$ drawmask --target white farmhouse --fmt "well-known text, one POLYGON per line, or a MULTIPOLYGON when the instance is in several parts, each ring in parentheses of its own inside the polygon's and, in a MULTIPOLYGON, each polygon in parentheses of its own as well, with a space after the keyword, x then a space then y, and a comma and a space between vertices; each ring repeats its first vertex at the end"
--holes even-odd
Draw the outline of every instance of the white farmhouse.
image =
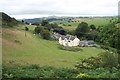
POLYGON ((78 46, 80 42, 80 41, 76 36, 68 35, 67 36, 63 35, 65 36, 60 36, 59 39, 59 43, 60 45, 72 47, 73 46, 78 46))

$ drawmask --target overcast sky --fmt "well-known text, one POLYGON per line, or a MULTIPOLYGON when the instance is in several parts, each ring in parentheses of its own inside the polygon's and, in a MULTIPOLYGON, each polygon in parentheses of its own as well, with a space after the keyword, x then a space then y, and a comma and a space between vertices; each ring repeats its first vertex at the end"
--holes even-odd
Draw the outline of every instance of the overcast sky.
POLYGON ((118 1, 120 0, 0 0, 0 11, 4 12, 8 14, 13 17, 18 18, 16 19, 33 18, 47 16, 82 16, 80 15, 85 16, 114 16, 118 15, 118 1))

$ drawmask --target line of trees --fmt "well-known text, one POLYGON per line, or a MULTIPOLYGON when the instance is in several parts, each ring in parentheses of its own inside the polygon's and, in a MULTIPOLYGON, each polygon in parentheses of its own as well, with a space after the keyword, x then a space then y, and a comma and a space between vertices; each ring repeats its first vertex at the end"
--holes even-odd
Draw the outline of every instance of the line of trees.
POLYGON ((40 23, 42 24, 38 26, 34 29, 34 31, 36 34, 40 34, 42 37, 42 38, 47 40, 51 39, 51 34, 50 36, 51 30, 55 32, 57 32, 61 34, 65 34, 65 32, 63 28, 59 26, 55 23, 50 23, 46 20, 44 20, 40 23))

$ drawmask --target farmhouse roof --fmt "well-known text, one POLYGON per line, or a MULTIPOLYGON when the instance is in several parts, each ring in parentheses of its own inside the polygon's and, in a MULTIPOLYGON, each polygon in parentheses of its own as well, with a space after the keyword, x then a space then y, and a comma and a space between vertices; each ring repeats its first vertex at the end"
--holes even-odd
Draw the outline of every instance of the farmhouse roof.
POLYGON ((81 43, 79 44, 86 44, 91 45, 89 44, 94 44, 96 43, 92 40, 86 41, 88 40, 84 40, 79 42, 81 43))
POLYGON ((61 37, 63 41, 66 37, 67 40, 73 40, 77 37, 70 35, 65 35, 67 36, 64 35, 62 36, 61 37))

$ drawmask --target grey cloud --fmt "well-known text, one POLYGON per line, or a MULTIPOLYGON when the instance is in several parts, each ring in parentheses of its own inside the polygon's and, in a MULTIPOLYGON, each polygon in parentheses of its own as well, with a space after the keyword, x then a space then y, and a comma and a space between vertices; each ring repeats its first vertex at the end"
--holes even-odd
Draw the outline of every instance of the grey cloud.
POLYGON ((90 0, 92 1, 84 0, 2 0, 0 3, 0 10, 7 13, 11 15, 28 15, 26 14, 31 15, 29 14, 34 15, 38 14, 45 15, 68 15, 66 14, 75 15, 94 15, 94 14, 98 15, 100 14, 105 15, 109 14, 112 15, 116 15, 117 13, 117 5, 116 5, 118 0, 106 0, 102 1, 98 0, 90 0))

